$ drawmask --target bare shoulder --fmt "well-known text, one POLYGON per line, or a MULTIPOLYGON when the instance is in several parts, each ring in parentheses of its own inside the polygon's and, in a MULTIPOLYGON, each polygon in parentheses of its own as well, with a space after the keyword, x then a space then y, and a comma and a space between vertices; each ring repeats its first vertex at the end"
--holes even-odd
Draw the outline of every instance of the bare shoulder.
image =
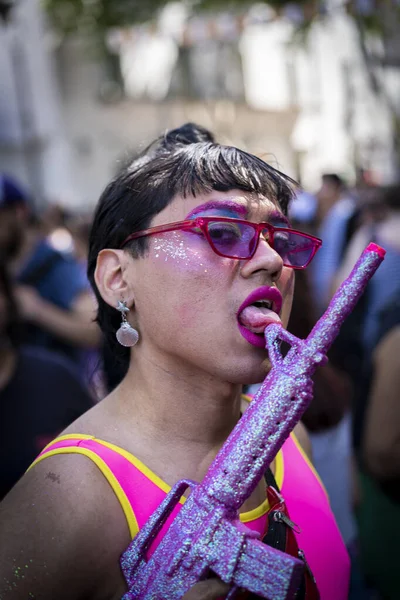
POLYGON ((295 426, 293 431, 301 447, 309 459, 312 462, 312 446, 310 438, 308 434, 307 430, 301 421, 295 426))
POLYGON ((109 484, 94 464, 84 456, 76 455, 51 456, 36 465, 21 479, 0 505, 0 596, 3 600, 33 597, 43 600, 73 600, 83 597, 98 598, 112 598, 121 583, 119 568, 119 557, 130 541, 128 527, 122 510, 109 484), (114 591, 104 595, 104 589, 113 585, 114 591))

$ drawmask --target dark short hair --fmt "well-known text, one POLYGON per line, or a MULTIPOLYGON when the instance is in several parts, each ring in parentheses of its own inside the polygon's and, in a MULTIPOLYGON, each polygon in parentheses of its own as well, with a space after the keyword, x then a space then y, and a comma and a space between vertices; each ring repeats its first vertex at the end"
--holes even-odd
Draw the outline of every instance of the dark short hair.
POLYGON ((28 206, 30 202, 28 195, 16 179, 6 174, 0 173, 0 208, 9 208, 22 205, 28 206))
MULTIPOLYGON (((120 324, 120 314, 104 302, 97 289, 94 279, 97 256, 103 248, 119 248, 129 234, 147 228, 154 216, 163 210, 177 195, 185 196, 215 191, 228 191, 234 189, 261 194, 277 204, 285 215, 293 195, 296 183, 289 177, 269 165, 260 158, 237 148, 216 143, 212 134, 204 128, 192 123, 188 123, 159 137, 122 169, 114 179, 109 183, 100 197, 94 218, 89 241, 88 277, 98 300, 98 322, 108 344, 113 348, 110 354, 125 361, 129 361, 129 350, 118 344, 114 335, 120 324)), ((147 238, 141 238, 130 243, 128 247, 134 257, 140 257, 146 252, 147 238)))
POLYGON ((322 181, 325 183, 329 183, 341 189, 345 187, 345 183, 343 179, 338 175, 334 173, 327 173, 322 175, 322 181))

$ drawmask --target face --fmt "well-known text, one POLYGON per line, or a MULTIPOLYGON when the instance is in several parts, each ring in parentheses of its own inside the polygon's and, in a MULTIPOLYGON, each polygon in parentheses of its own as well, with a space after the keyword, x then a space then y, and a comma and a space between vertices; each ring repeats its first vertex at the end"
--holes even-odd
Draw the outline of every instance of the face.
MULTIPOLYGON (((141 334, 141 351, 146 352, 152 361, 161 354, 188 367, 234 383, 249 383, 259 381, 265 376, 265 360, 267 356, 264 345, 261 322, 281 320, 286 328, 291 308, 294 282, 294 270, 283 266, 281 257, 262 238, 253 257, 247 260, 237 260, 219 256, 213 251, 203 235, 179 230, 148 237, 149 251, 144 258, 129 260, 127 269, 133 280, 134 302, 131 317, 141 334), (249 305, 263 297, 271 307, 261 307, 257 316, 249 305)), ((199 216, 240 218, 256 222, 264 221, 277 225, 285 226, 287 222, 284 216, 270 200, 239 191, 215 192, 197 197, 177 198, 152 220, 151 227, 199 216)))

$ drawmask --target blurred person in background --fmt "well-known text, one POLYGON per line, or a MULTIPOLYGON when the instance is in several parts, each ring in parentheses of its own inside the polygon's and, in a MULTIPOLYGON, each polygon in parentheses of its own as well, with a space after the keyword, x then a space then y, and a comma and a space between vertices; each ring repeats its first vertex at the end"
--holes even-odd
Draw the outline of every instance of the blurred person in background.
POLYGON ((296 194, 290 209, 290 213, 289 214, 291 222, 298 226, 303 230, 313 235, 317 235, 316 219, 317 217, 317 207, 318 205, 316 196, 304 190, 299 190, 296 194))
POLYGON ((317 194, 317 220, 319 224, 316 235, 323 240, 323 244, 311 269, 311 280, 314 289, 316 309, 321 313, 325 310, 330 299, 334 278, 340 265, 349 240, 353 233, 356 226, 358 213, 356 201, 347 188, 343 180, 336 174, 323 174, 321 186, 317 194))
POLYGON ((400 413, 399 409, 400 391, 400 340, 399 335, 400 315, 400 184, 376 190, 376 202, 366 207, 364 222, 351 241, 337 279, 337 286, 351 270, 351 262, 359 251, 372 240, 386 248, 385 260, 369 283, 364 297, 351 317, 359 327, 351 332, 361 349, 353 407, 353 442, 359 486, 355 499, 358 522, 361 555, 366 575, 382 594, 384 598, 398 598, 400 583, 399 571, 393 560, 397 550, 395 544, 400 532, 400 507, 399 503, 400 475, 400 413), (390 527, 385 527, 385 521, 390 522, 390 527))
POLYGON ((55 203, 49 205, 45 207, 40 216, 40 224, 42 235, 45 237, 52 234, 56 230, 64 227, 66 219, 68 218, 68 213, 62 205, 55 203))
POLYGON ((399 408, 400 392, 400 285, 396 292, 382 308, 371 352, 364 362, 364 370, 356 397, 354 441, 357 471, 357 495, 355 499, 355 512, 358 524, 360 552, 364 571, 371 584, 378 589, 384 599, 395 600, 399 597, 400 585, 400 574, 398 566, 398 540, 400 536, 400 412, 399 408))
POLYGON ((64 357, 39 348, 31 348, 19 344, 24 330, 18 316, 17 307, 10 279, 5 265, 0 263, 0 458, 0 499, 4 497, 24 473, 36 456, 56 435, 93 405, 91 398, 81 382, 74 364, 64 357))
MULTIPOLYGON (((366 322, 371 286, 375 286, 375 282, 369 285, 367 290, 362 296, 354 309, 344 323, 331 349, 331 359, 336 365, 347 373, 353 382, 353 390, 358 387, 363 368, 363 363, 365 356, 369 351, 364 339, 366 334, 366 322)), ((378 224, 385 220, 388 212, 384 199, 383 188, 363 186, 358 189, 358 199, 359 203, 357 213, 358 228, 350 239, 342 261, 334 278, 331 295, 349 273, 352 267, 350 260, 357 259, 356 251, 364 249, 369 241, 373 241, 376 237, 375 230, 378 224)), ((380 268, 387 270, 388 263, 380 268)))
POLYGON ((73 249, 74 255, 77 261, 81 266, 86 274, 88 256, 90 231, 92 222, 92 215, 88 214, 78 214, 80 215, 71 214, 65 216, 63 221, 66 227, 71 233, 73 240, 73 249))
POLYGON ((80 365, 81 359, 81 350, 99 346, 101 339, 100 330, 94 321, 96 306, 93 296, 90 292, 86 275, 72 254, 70 244, 73 238, 65 231, 54 231, 49 237, 44 237, 37 221, 35 222, 33 213, 27 194, 9 177, 2 175, 0 179, 0 254, 7 263, 18 285, 15 291, 22 317, 28 324, 24 332, 26 343, 62 353, 80 365))
POLYGON ((364 218, 364 222, 355 233, 349 245, 335 280, 335 289, 345 279, 352 269, 352 262, 358 254, 371 240, 384 247, 386 251, 385 259, 377 272, 369 283, 364 299, 364 306, 362 340, 366 354, 370 352, 375 341, 379 324, 380 313, 384 305, 393 297, 400 285, 400 184, 395 184, 375 191, 377 200, 369 203, 364 218))
MULTIPOLYGON (((88 256, 90 231, 93 217, 92 214, 63 214, 62 225, 71 233, 73 244, 73 254, 78 264, 82 271, 82 276, 86 278, 88 256)), ((99 400, 103 398, 107 392, 116 386, 125 373, 121 377, 114 385, 107 385, 104 366, 104 358, 100 349, 96 347, 92 347, 82 351, 82 362, 84 374, 84 380, 91 390, 93 397, 99 400)), ((90 287, 90 292, 93 296, 93 301, 96 305, 95 297, 90 287)), ((111 372, 109 378, 113 376, 111 372)), ((113 369, 117 371, 118 367, 113 369)), ((112 367, 108 370, 112 371, 112 367)), ((115 378, 117 373, 114 373, 115 378)))

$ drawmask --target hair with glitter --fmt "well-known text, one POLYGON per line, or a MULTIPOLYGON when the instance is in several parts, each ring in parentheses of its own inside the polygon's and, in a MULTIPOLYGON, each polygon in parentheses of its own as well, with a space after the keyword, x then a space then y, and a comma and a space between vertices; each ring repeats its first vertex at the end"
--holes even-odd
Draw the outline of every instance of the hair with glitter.
MULTIPOLYGON (((269 165, 260 158, 237 148, 216 143, 212 134, 207 130, 195 124, 188 123, 179 128, 168 132, 154 141, 142 152, 127 164, 107 186, 101 196, 95 214, 89 242, 88 277, 98 300, 98 313, 97 320, 103 332, 112 356, 123 360, 126 372, 129 360, 129 350, 119 345, 115 338, 115 332, 119 325, 119 313, 105 303, 98 292, 94 279, 97 256, 103 248, 119 248, 125 238, 133 232, 148 228, 154 216, 160 212, 177 196, 197 195, 217 191, 228 191, 236 189, 266 197, 277 205, 286 216, 296 183, 292 179, 269 165)), ((142 238, 131 242, 127 248, 135 258, 143 257, 147 247, 147 238, 142 238)))

